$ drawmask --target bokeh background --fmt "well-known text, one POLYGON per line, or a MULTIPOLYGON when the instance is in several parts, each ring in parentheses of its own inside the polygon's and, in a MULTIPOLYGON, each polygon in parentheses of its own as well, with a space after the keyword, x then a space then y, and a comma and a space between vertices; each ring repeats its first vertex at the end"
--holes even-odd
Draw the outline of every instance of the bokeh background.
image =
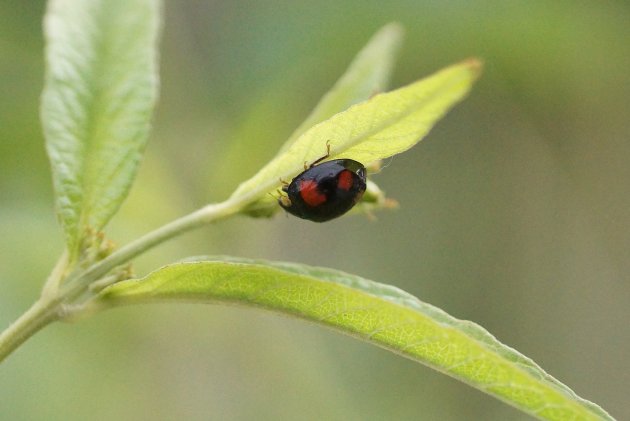
MULTIPOLYGON (((389 21, 400 21, 408 30, 392 86, 405 85, 444 66, 475 55, 485 60, 486 70, 468 100, 457 107, 415 149, 394 158, 374 180, 402 205, 397 211, 379 213, 376 223, 358 215, 319 225, 278 214, 273 220, 234 219, 203 229, 159 247, 137 261, 134 269, 140 274, 188 255, 221 254, 301 262, 341 269, 402 288, 462 319, 471 319, 531 358, 582 396, 598 403, 619 419, 630 419, 630 196, 630 4, 619 1, 326 1, 194 1, 168 1, 162 46, 160 102, 145 160, 128 200, 107 231, 120 244, 208 202, 220 200, 270 158, 376 30, 389 21)), ((70 324, 56 324, 39 333, 0 366, 0 420, 216 419, 221 420, 329 419, 350 420, 521 420, 529 417, 463 384, 388 352, 313 325, 256 310, 218 306, 180 304, 118 309, 70 324)), ((44 1, 2 0, 0 8, 0 323, 4 327, 30 305, 62 248, 61 233, 54 216, 51 183, 37 110, 43 75, 41 19, 44 1)))

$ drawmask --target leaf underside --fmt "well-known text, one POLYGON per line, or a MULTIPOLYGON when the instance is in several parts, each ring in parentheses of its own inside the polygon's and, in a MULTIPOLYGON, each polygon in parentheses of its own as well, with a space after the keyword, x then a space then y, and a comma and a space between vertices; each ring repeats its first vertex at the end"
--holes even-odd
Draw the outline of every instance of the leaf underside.
POLYGON ((357 103, 368 99, 372 96, 385 90, 389 83, 395 59, 403 38, 403 30, 401 25, 396 23, 390 23, 379 30, 356 56, 341 78, 335 84, 330 91, 326 93, 304 122, 298 127, 280 149, 279 154, 283 152, 291 145, 308 129, 357 103))
MULTIPOLYGON (((320 123, 355 104, 368 99, 375 94, 385 91, 388 86, 395 60, 403 38, 403 30, 401 25, 397 23, 389 23, 380 29, 369 41, 366 45, 355 57, 344 73, 335 84, 320 100, 313 110, 280 148, 276 156, 282 156, 288 148, 296 142, 302 134, 315 125, 320 123)), ((277 199, 270 195, 264 195, 246 209, 248 215, 258 217, 262 216, 268 217, 277 212, 279 208, 276 203, 277 199)), ((354 209, 363 212, 385 207, 386 202, 384 196, 381 192, 382 201, 366 206, 362 200, 361 205, 354 209)), ((372 190, 380 191, 375 184, 371 181, 372 190)))
POLYGON ((221 257, 174 264, 162 268, 139 280, 123 281, 104 290, 97 302, 97 307, 107 308, 119 305, 149 302, 179 301, 232 303, 263 308, 297 317, 321 324, 397 353, 441 371, 541 419, 556 420, 576 419, 593 420, 612 420, 610 416, 598 406, 579 397, 567 387, 550 376, 531 360, 497 340, 483 328, 471 322, 456 319, 444 312, 396 288, 330 269, 294 264, 221 257))
POLYGON ((45 18, 46 52, 47 71, 41 107, 41 115, 48 153, 52 168, 58 218, 64 230, 68 249, 74 259, 80 243, 90 230, 95 231, 101 230, 118 209, 127 194, 135 175, 147 138, 152 111, 157 97, 157 44, 159 28, 160 2, 156 0, 95 0, 89 1, 51 0, 45 18))
POLYGON ((277 189, 281 180, 290 180, 303 170, 305 163, 313 162, 326 153, 326 143, 330 144, 331 150, 328 159, 351 158, 366 165, 405 151, 420 141, 440 118, 453 106, 465 97, 480 73, 481 65, 479 61, 472 59, 462 63, 448 67, 426 78, 405 87, 386 93, 373 96, 368 100, 355 105, 308 129, 285 150, 280 153, 250 179, 242 183, 232 195, 232 198, 255 202, 254 206, 264 207, 269 201, 269 194, 277 189))

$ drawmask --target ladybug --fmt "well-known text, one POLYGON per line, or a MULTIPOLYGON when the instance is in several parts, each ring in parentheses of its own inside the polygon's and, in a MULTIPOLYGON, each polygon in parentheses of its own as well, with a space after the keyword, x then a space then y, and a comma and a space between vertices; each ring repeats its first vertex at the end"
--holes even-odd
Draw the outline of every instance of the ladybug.
POLYGON ((351 159, 337 159, 319 163, 329 156, 330 148, 328 144, 328 153, 314 162, 298 175, 289 183, 284 183, 282 190, 287 196, 282 195, 278 200, 280 206, 290 213, 300 218, 318 222, 325 222, 338 217, 349 211, 362 197, 366 189, 366 170, 363 164, 351 159))

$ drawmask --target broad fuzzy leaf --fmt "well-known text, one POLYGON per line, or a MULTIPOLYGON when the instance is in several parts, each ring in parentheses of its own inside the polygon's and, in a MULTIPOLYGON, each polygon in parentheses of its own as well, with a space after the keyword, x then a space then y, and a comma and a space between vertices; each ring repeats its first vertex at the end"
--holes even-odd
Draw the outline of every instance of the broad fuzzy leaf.
POLYGON ((101 230, 119 208, 131 185, 147 138, 152 111, 157 97, 157 44, 161 2, 153 0, 51 0, 45 19, 47 75, 42 100, 41 112, 47 148, 52 167, 58 217, 65 232, 67 247, 74 259, 80 243, 90 230, 101 230))
POLYGON ((339 271, 302 265, 221 257, 210 260, 179 263, 164 267, 139 280, 123 281, 104 290, 96 304, 102 308, 125 304, 166 301, 221 302, 260 307, 312 321, 364 340, 424 364, 459 379, 524 411, 542 419, 553 420, 612 420, 610 416, 598 406, 577 396, 573 391, 550 376, 531 360, 498 341, 483 328, 471 322, 456 319, 444 312, 394 287, 374 282, 339 271))
POLYGON ((281 179, 290 180, 302 170, 305 163, 314 161, 326 152, 326 142, 331 144, 331 154, 329 159, 350 158, 366 164, 391 156, 409 149, 423 138, 434 124, 455 104, 465 97, 479 73, 481 65, 477 60, 471 60, 449 67, 429 77, 407 86, 384 94, 377 95, 342 112, 309 129, 283 152, 279 154, 250 179, 241 184, 231 197, 258 199, 278 187, 281 179))

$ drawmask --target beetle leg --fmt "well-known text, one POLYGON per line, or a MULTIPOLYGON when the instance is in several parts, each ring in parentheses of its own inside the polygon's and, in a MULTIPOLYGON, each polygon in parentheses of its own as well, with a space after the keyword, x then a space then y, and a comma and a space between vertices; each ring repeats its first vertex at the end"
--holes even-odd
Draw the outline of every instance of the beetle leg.
POLYGON ((319 158, 310 164, 311 165, 307 167, 305 161, 304 167, 305 165, 305 170, 309 168, 311 168, 317 164, 330 156, 330 152, 331 148, 330 143, 330 139, 326 141, 326 145, 327 151, 326 155, 323 156, 319 158))

